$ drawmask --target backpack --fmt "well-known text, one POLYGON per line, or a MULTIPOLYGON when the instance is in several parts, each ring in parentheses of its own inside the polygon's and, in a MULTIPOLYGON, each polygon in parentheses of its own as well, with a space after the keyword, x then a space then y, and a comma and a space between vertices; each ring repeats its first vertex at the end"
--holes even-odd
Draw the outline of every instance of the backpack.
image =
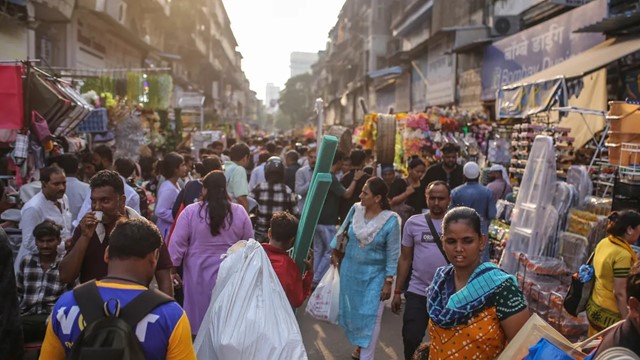
POLYGON ((111 359, 134 360, 144 360, 145 356, 142 345, 135 334, 135 327, 146 315, 159 305, 174 301, 170 297, 156 290, 149 289, 143 292, 130 301, 127 305, 121 308, 119 300, 114 298, 104 301, 99 292, 95 280, 76 287, 73 291, 74 297, 80 308, 80 312, 84 319, 86 326, 74 343, 68 358, 78 360, 87 359, 94 360, 111 359), (115 304, 115 310, 112 315, 108 309, 109 303, 115 304))

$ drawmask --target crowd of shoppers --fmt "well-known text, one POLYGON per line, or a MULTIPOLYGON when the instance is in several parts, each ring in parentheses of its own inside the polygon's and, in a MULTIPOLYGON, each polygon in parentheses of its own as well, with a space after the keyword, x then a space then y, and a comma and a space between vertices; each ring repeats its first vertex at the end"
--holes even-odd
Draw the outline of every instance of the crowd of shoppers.
MULTIPOLYGON (((530 316, 526 302, 514 278, 489 261, 488 224, 496 215, 496 201, 506 198, 513 191, 502 166, 490 167, 488 186, 480 184, 480 168, 475 162, 460 163, 458 146, 447 144, 442 148, 442 162, 431 165, 419 157, 408 159, 406 175, 400 176, 391 165, 376 165, 368 152, 356 148, 348 154, 337 151, 330 164, 331 182, 313 237, 313 252, 301 268, 290 257, 315 170, 318 149, 271 142, 256 144, 235 143, 227 148, 217 141, 194 154, 190 149, 179 149, 156 158, 114 159, 112 149, 102 145, 80 158, 66 153, 39 170, 39 181, 23 185, 24 202, 17 220, 20 247, 12 249, 5 231, 0 227, 0 311, 0 353, 19 358, 23 343, 42 342, 42 358, 60 359, 72 355, 74 343, 83 331, 78 318, 90 313, 75 297, 76 290, 97 292, 106 312, 113 314, 140 295, 161 301, 149 314, 155 318, 135 330, 147 358, 193 358, 192 338, 199 333, 225 253, 238 241, 253 238, 260 240, 292 308, 300 308, 333 263, 340 271, 339 325, 354 348, 352 358, 374 359, 386 300, 395 314, 403 312, 402 333, 405 360, 428 351, 432 360, 454 356, 489 360, 500 354, 530 316), (338 248, 338 237, 344 233, 348 239, 344 248, 338 248), (470 338, 474 341, 446 341, 470 338), (428 333, 428 347, 423 343, 428 333)), ((639 318, 637 279, 628 277, 636 256, 630 246, 640 235, 640 213, 626 210, 610 214, 609 236, 601 241, 594 251, 595 285, 587 310, 592 334, 626 318, 597 352, 603 352, 619 343, 635 349, 628 339, 637 333, 639 318)))

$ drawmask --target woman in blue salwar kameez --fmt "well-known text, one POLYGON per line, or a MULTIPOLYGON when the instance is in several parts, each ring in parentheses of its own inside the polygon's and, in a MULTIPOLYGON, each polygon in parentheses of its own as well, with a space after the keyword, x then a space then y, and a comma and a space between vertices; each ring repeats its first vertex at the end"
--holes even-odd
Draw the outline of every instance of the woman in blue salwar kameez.
MULTIPOLYGON (((380 328, 380 322, 384 307, 384 302, 390 298, 400 250, 400 220, 396 213, 391 211, 387 197, 387 188, 382 178, 374 177, 367 181, 360 196, 361 203, 357 203, 351 208, 338 233, 342 234, 347 226, 349 239, 346 246, 343 260, 340 265, 340 294, 339 323, 344 329, 346 335, 351 343, 361 349, 360 354, 357 349, 353 355, 363 359, 373 359, 380 328)), ((335 238, 331 244, 334 249, 338 246, 335 238)), ((337 253, 334 259, 338 258, 337 253)))

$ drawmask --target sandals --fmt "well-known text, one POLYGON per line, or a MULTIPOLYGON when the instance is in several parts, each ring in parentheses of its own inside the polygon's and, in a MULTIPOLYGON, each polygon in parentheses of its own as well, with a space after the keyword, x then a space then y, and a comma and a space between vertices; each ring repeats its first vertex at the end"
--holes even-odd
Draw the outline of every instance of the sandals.
POLYGON ((360 355, 361 349, 360 347, 356 347, 352 353, 351 356, 351 358, 355 360, 359 360, 360 359, 360 355))

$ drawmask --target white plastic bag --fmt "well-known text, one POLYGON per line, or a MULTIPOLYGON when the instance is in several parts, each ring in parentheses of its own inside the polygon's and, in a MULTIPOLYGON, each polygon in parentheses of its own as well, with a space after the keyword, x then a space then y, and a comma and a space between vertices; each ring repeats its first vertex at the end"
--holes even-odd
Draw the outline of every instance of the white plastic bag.
POLYGON ((310 297, 305 311, 317 320, 327 321, 334 324, 338 324, 339 303, 340 289, 340 283, 339 270, 332 264, 323 277, 315 290, 310 297))
POLYGON ((299 327, 294 314, 281 285, 265 252, 260 244, 254 240, 240 242, 229 249, 227 258, 221 263, 216 284, 213 290, 211 302, 199 330, 194 346, 198 359, 214 360, 219 359, 307 359, 299 327))

